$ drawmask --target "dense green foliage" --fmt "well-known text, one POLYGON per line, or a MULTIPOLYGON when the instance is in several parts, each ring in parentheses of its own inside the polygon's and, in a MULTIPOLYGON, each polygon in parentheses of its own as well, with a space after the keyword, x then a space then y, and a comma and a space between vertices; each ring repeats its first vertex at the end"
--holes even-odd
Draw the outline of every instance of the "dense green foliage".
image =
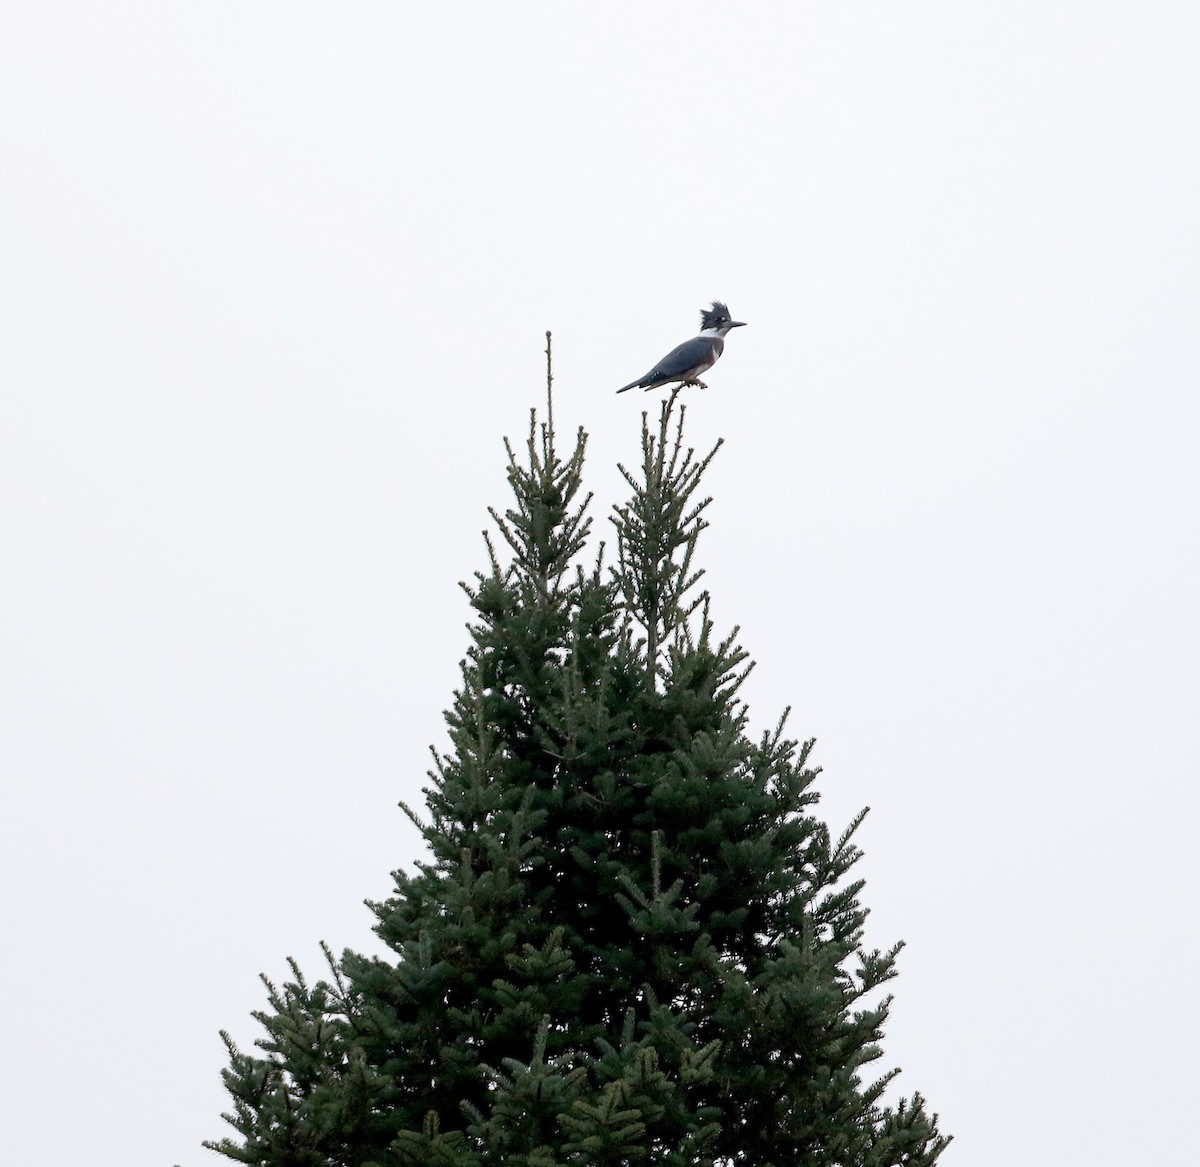
POLYGON ((707 463, 682 443, 683 411, 670 398, 656 427, 643 422, 641 466, 625 475, 631 499, 614 513, 618 549, 613 566, 585 555, 592 529, 581 487, 585 438, 562 459, 551 426, 532 423, 524 459, 508 448, 512 506, 493 516, 503 547, 488 543, 490 566, 466 589, 476 618, 449 720, 451 751, 436 762, 421 828, 431 854, 374 910, 389 959, 329 954, 330 977, 310 985, 293 963, 293 982, 270 991, 256 1056, 229 1045, 234 1138, 212 1146, 233 1160, 265 1167, 444 1165, 844 1165, 933 1164, 946 1143, 918 1096, 891 1109, 880 1102, 889 1075, 864 1084, 862 1069, 875 1059, 889 1001, 875 990, 894 975, 895 952, 864 952, 853 824, 836 840, 815 814, 809 751, 777 730, 752 741, 737 693, 749 663, 733 637, 717 637, 693 559, 707 501, 697 493, 707 463))

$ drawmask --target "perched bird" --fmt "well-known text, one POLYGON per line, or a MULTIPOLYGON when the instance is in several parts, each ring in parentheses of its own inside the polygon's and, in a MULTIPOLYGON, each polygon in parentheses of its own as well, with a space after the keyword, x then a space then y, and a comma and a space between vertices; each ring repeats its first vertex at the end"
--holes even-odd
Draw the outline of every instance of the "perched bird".
POLYGON ((723 352, 725 334, 733 328, 744 326, 744 322, 731 320, 727 304, 714 300, 711 309, 701 309, 702 330, 699 335, 679 345, 653 367, 647 374, 617 390, 619 394, 635 387, 650 389, 673 383, 707 388, 697 377, 713 366, 723 352))

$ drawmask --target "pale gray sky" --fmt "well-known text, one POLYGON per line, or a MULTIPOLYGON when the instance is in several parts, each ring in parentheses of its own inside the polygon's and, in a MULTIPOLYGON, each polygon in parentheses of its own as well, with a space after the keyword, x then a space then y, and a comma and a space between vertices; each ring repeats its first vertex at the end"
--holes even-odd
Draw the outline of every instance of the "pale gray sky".
POLYGON ((223 1135, 220 1026, 250 1044, 261 970, 282 978, 289 953, 318 973, 318 941, 369 948, 368 897, 419 854, 396 800, 416 801, 466 641, 460 580, 482 565, 486 505, 504 503, 502 436, 520 439, 542 394, 543 330, 554 329, 560 428, 588 427, 598 518, 621 497, 614 462, 635 459, 642 395, 612 392, 693 331, 700 304, 719 296, 744 321, 689 415, 695 444, 728 439, 709 476, 713 526, 701 548, 716 613, 760 663, 746 690, 759 727, 792 704, 794 733, 817 736, 825 815, 838 828, 863 804, 871 942, 908 939, 885 1053, 958 1138, 948 1165, 1177 1163, 1194 1154, 1197 756, 1200 748, 1197 331, 1200 314, 1200 7, 1182 2, 666 4, 114 3, 8 3, 0 36, 0 763, 4 793, 5 1160, 22 1166, 205 1164, 200 1139, 223 1135))

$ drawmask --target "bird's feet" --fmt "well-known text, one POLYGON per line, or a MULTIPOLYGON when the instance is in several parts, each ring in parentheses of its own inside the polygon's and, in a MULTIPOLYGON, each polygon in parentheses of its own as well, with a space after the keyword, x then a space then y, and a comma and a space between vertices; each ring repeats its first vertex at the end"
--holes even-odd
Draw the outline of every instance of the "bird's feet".
POLYGON ((702 390, 707 389, 707 384, 697 379, 692 379, 682 382, 682 386, 695 386, 702 390))

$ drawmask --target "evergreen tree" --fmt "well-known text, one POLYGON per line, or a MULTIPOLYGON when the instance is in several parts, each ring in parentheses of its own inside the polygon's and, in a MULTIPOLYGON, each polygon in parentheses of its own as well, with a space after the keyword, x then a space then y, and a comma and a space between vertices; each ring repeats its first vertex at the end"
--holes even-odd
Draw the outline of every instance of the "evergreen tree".
POLYGON ((448 720, 452 751, 435 759, 424 818, 408 808, 431 853, 412 874, 397 872, 391 898, 372 906, 389 959, 326 952, 330 976, 311 985, 292 961, 292 981, 269 990, 258 1054, 242 1053, 226 1035, 235 1138, 208 1145, 236 1162, 272 1167, 723 1165, 841 1167, 934 1164, 947 1142, 918 1095, 890 1109, 880 1098, 894 1071, 865 1084, 861 1072, 875 1059, 890 1000, 875 991, 894 976, 897 952, 864 951, 861 881, 851 878, 861 813, 836 840, 816 815, 810 747, 786 738, 783 724, 753 740, 737 693, 750 665, 733 634, 717 636, 694 557, 708 502, 698 488, 716 449, 700 458, 683 440, 684 407, 670 397, 654 427, 643 414, 640 466, 623 472, 631 498, 615 510, 616 562, 606 567, 603 548, 584 560, 592 526, 581 484, 586 439, 582 429, 568 458, 559 457, 550 395, 547 422, 532 419, 523 459, 508 446, 511 506, 492 515, 500 542, 487 538, 489 565, 466 589, 474 615, 470 646, 448 720))

